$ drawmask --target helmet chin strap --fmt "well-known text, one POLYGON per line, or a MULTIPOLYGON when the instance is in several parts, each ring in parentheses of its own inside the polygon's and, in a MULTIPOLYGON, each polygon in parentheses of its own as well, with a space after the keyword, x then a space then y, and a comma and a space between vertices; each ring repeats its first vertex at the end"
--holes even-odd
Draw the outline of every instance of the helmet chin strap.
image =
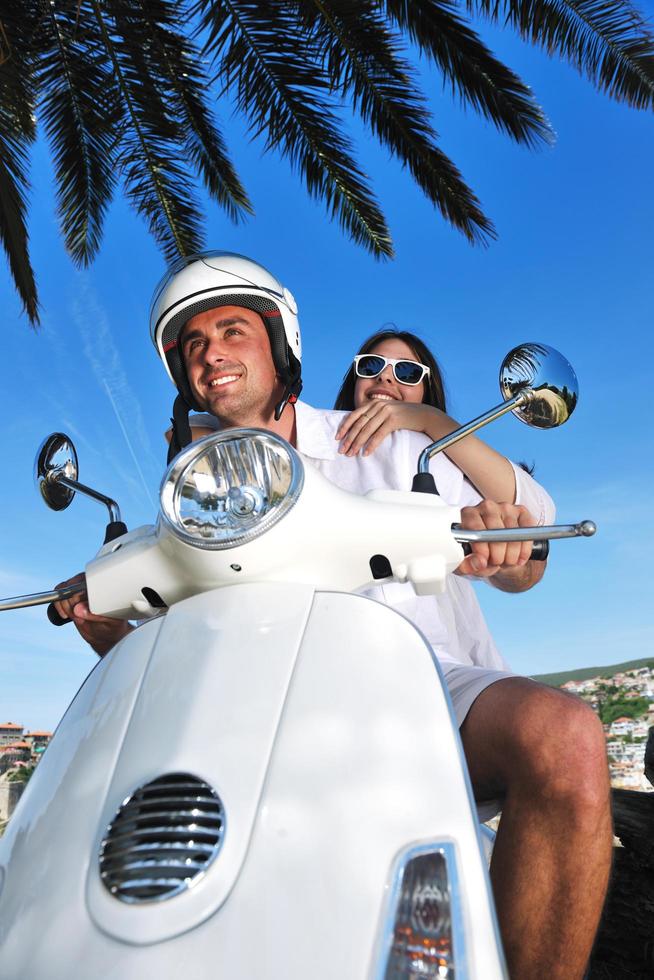
POLYGON ((167 458, 167 462, 169 465, 173 458, 192 441, 192 435, 188 417, 191 408, 181 394, 178 394, 173 404, 172 433, 167 458))
POLYGON ((282 398, 275 408, 274 416, 275 421, 279 421, 284 410, 289 403, 294 404, 298 398, 302 388, 302 381, 298 379, 286 385, 282 398))

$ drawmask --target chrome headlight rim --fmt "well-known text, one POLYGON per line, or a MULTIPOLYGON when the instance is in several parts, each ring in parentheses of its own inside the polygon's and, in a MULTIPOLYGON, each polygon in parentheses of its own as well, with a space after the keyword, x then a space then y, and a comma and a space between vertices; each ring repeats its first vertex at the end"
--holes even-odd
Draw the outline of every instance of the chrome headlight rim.
POLYGON ((164 474, 159 489, 160 519, 164 527, 178 539, 195 548, 212 551, 232 550, 249 542, 267 532, 290 512, 299 498, 304 485, 304 466, 296 450, 282 437, 266 429, 255 427, 244 427, 221 430, 194 442, 175 457, 164 474), (288 488, 284 496, 270 512, 261 517, 257 524, 244 529, 243 533, 229 540, 203 538, 187 531, 175 517, 176 489, 182 486, 187 476, 200 459, 215 446, 235 439, 242 440, 258 440, 270 444, 286 453, 290 466, 290 479, 288 488))

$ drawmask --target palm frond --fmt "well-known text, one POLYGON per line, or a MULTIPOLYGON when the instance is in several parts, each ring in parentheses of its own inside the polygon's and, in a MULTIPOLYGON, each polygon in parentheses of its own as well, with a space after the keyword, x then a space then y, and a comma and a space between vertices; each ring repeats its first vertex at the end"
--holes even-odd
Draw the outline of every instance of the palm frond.
POLYGON ((121 118, 119 93, 107 64, 106 55, 89 7, 81 2, 77 5, 46 5, 45 36, 39 70, 41 93, 39 108, 52 146, 57 189, 58 209, 66 247, 76 263, 89 264, 99 249, 104 217, 112 196, 115 183, 115 162, 118 128, 121 118))
POLYGON ((495 57, 470 26, 459 16, 457 5, 451 0, 384 0, 384 6, 388 15, 402 31, 406 32, 422 53, 434 61, 454 92, 502 131, 518 142, 531 146, 553 142, 553 133, 549 124, 529 87, 513 72, 495 57))
POLYGON ((629 0, 467 0, 469 10, 489 16, 492 20, 510 24, 526 39, 544 48, 548 53, 562 56, 601 90, 618 100, 640 109, 654 109, 654 31, 629 0))
POLYGON ((117 154, 117 166, 124 180, 126 196, 147 222, 150 230, 168 260, 201 250, 200 212, 197 202, 189 189, 193 182, 192 176, 182 161, 180 150, 184 143, 184 132, 165 103, 157 86, 158 66, 152 55, 148 32, 142 16, 142 4, 133 0, 109 0, 106 6, 111 8, 111 18, 98 0, 90 0, 124 108, 125 122, 117 154))
POLYGON ((22 147, 15 140, 12 147, 4 137, 0 135, 0 238, 7 255, 13 279, 25 310, 31 322, 35 325, 39 322, 38 305, 34 276, 29 256, 26 220, 26 209, 25 190, 27 183, 24 168, 26 155, 22 147))
POLYGON ((202 57, 194 42, 178 30, 178 25, 184 21, 185 11, 181 4, 167 0, 157 0, 143 6, 143 18, 147 25, 154 59, 158 61, 161 80, 166 86, 168 108, 172 107, 185 133, 185 156, 200 172, 209 193, 224 209, 233 221, 239 221, 247 214, 253 214, 253 207, 229 157, 224 139, 206 102, 205 94, 209 87, 209 81, 201 67, 202 57))
POLYGON ((29 149, 35 138, 35 80, 34 59, 31 45, 38 26, 38 5, 29 2, 21 9, 11 5, 2 14, 2 58, 0 62, 0 239, 7 256, 12 276, 25 311, 32 325, 37 325, 39 321, 36 285, 29 255, 29 243, 26 217, 29 186, 27 171, 29 149))
POLYGON ((219 4, 206 0, 197 0, 196 9, 208 38, 206 49, 215 59, 217 75, 223 86, 233 92, 237 107, 248 118, 253 136, 265 134, 265 149, 277 149, 302 173, 309 195, 324 201, 331 214, 354 240, 377 255, 392 255, 392 246, 385 220, 361 170, 353 159, 350 142, 343 133, 343 126, 329 97, 329 81, 305 33, 301 31, 292 11, 283 3, 245 0, 224 0, 219 4))
POLYGON ((408 169, 427 197, 453 225, 463 232, 470 241, 483 242, 494 235, 493 226, 483 213, 476 197, 463 180, 457 168, 436 144, 437 137, 412 68, 399 54, 399 42, 376 12, 376 4, 359 0, 313 0, 297 5, 305 10, 304 23, 323 53, 332 85, 352 100, 353 107, 370 126, 380 140, 408 169))

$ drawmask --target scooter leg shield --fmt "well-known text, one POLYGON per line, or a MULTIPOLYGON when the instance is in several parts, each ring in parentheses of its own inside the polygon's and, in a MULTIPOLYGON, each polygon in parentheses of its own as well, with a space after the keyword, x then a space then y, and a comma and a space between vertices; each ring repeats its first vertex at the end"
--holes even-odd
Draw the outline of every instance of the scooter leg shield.
POLYGON ((247 975, 262 980, 358 980, 375 977, 386 936, 389 894, 402 855, 417 844, 447 842, 455 853, 460 923, 465 947, 456 976, 494 980, 503 976, 487 882, 458 741, 431 651, 414 626, 391 609, 365 598, 286 585, 250 585, 217 590, 178 603, 166 616, 139 629, 98 665, 62 722, 0 844, 4 882, 0 896, 0 980, 136 980, 149 975, 176 980, 182 972, 196 980, 247 975), (207 867, 172 897, 125 901, 102 880, 99 858, 121 806, 142 786, 181 772, 211 786, 222 806, 222 844, 207 867))
POLYGON ((234 937, 231 953, 223 946, 216 961, 226 972, 238 946, 238 907, 247 908, 251 937, 261 928, 260 941, 248 944, 247 970, 259 978, 376 978, 389 938, 389 895, 403 855, 417 845, 449 841, 455 851, 462 947, 454 976, 498 980, 505 974, 485 865, 480 853, 476 821, 458 737, 432 651, 413 625, 388 607, 353 595, 317 593, 298 658, 246 865, 224 914, 224 937, 234 937))

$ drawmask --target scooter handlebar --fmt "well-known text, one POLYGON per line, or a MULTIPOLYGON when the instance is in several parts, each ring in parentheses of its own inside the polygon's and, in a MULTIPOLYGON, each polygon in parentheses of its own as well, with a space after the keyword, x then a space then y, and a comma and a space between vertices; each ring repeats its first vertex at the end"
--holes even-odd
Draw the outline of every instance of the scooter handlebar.
POLYGON ((61 588, 45 592, 18 596, 0 601, 0 612, 4 611, 41 605, 49 603, 47 613, 48 618, 53 625, 63 625, 70 621, 60 616, 54 607, 53 603, 70 597, 84 591, 84 584, 79 582, 61 588))
POLYGON ((85 596, 85 590, 83 581, 78 583, 65 586, 56 592, 52 597, 53 601, 47 606, 46 615, 51 624, 55 626, 62 626, 72 621, 70 618, 61 616, 55 607, 54 602, 63 599, 68 598, 80 593, 85 596))
POLYGON ((465 529, 459 524, 452 525, 452 529, 455 539, 461 544, 466 555, 471 553, 471 544, 477 542, 489 542, 498 541, 505 542, 530 540, 534 542, 531 555, 532 560, 545 561, 549 553, 549 540, 572 537, 590 537, 596 533, 596 525, 589 519, 576 524, 479 530, 465 529))
MULTIPOLYGON (((530 560, 537 561, 546 561, 548 557, 550 548, 549 540, 542 540, 533 542, 532 550, 530 556, 530 560)), ((464 555, 467 556, 472 553, 472 545, 468 541, 464 542, 461 542, 464 555)))
POLYGON ((46 614, 48 619, 53 626, 61 626, 65 625, 71 621, 69 618, 61 616, 55 607, 54 603, 50 603, 47 607, 46 614))

